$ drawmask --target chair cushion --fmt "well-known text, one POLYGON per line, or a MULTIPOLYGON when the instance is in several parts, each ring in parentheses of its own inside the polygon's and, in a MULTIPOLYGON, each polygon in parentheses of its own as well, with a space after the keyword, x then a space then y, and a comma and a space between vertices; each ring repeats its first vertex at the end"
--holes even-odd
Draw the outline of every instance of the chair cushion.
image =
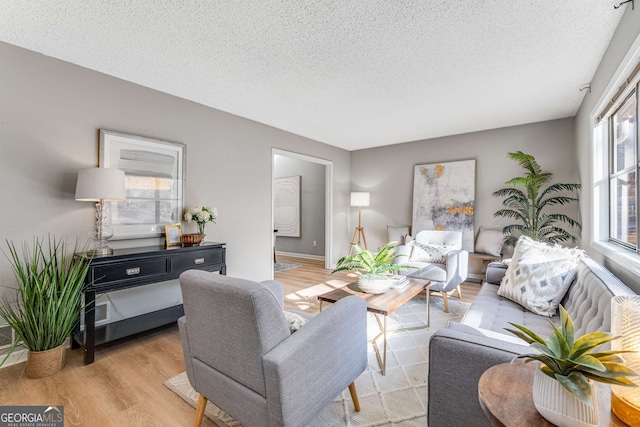
POLYGON ((502 251, 504 236, 502 230, 486 228, 481 226, 479 229, 478 234, 476 238, 474 252, 479 253, 486 254, 498 257, 502 255, 502 251))
POLYGON ((446 266, 442 264, 434 264, 420 265, 424 263, 410 263, 413 265, 420 267, 420 269, 408 275, 408 277, 429 280, 433 282, 444 282, 446 279, 446 266))
POLYGON ((557 245, 553 246, 542 242, 535 241, 525 236, 521 236, 516 245, 513 258, 501 283, 498 294, 521 305, 534 313, 549 317, 554 316, 560 302, 573 282, 577 272, 578 261, 583 254, 582 250, 575 248, 565 248, 557 245))

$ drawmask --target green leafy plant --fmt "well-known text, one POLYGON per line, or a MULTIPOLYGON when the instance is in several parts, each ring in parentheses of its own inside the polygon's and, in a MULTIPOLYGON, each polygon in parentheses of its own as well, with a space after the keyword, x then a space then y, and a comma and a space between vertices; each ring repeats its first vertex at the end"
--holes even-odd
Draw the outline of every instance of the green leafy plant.
POLYGON ((394 259, 398 257, 395 254, 395 246, 398 242, 388 242, 375 256, 371 251, 362 249, 358 245, 353 244, 355 254, 342 257, 338 262, 336 269, 332 270, 332 274, 341 271, 362 271, 366 272, 362 276, 368 275, 370 279, 385 273, 391 272, 403 269, 416 268, 415 266, 407 265, 401 265, 393 264, 394 259))
POLYGON ((504 183, 510 186, 496 191, 492 194, 497 197, 506 197, 501 204, 505 207, 497 211, 493 216, 516 220, 520 223, 504 226, 505 245, 514 246, 518 237, 512 234, 516 231, 538 241, 553 243, 567 241, 576 241, 576 237, 559 225, 563 223, 581 230, 581 224, 567 215, 559 213, 547 213, 547 208, 556 205, 564 205, 579 200, 575 197, 564 195, 557 193, 580 190, 580 184, 570 184, 556 183, 543 188, 551 179, 553 175, 551 172, 543 172, 540 166, 532 155, 519 151, 507 153, 507 157, 519 163, 526 171, 525 176, 512 178, 504 183), (524 187, 523 191, 515 187, 524 187))
POLYGON ((0 315, 4 320, 16 333, 17 337, 8 353, 0 364, 1 366, 20 342, 31 351, 43 351, 61 346, 77 324, 82 306, 82 295, 90 260, 83 257, 74 258, 74 254, 82 251, 77 242, 71 251, 66 240, 49 237, 47 246, 41 239, 35 239, 31 248, 24 242, 21 255, 13 243, 7 240, 9 253, 7 257, 11 263, 18 285, 15 295, 10 296, 5 293, 0 300, 0 315))
POLYGON ((626 386, 637 386, 628 377, 639 375, 624 365, 624 360, 617 354, 634 352, 622 350, 618 351, 614 350, 595 352, 594 350, 602 345, 618 338, 606 332, 594 332, 575 339, 573 322, 564 308, 560 305, 561 323, 560 329, 550 321, 554 331, 547 341, 525 327, 510 322, 516 329, 505 329, 527 342, 533 348, 540 352, 539 354, 523 354, 515 358, 525 358, 525 363, 535 360, 542 362, 541 369, 543 373, 556 380, 568 391, 587 404, 591 406, 591 389, 588 379, 602 383, 626 386))

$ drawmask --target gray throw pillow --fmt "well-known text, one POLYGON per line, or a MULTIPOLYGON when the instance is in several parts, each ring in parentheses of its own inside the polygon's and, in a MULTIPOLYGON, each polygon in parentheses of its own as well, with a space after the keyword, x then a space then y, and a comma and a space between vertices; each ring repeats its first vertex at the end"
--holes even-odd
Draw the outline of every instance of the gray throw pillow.
POLYGON ((479 253, 486 254, 498 257, 502 255, 502 251, 504 236, 502 230, 486 228, 482 226, 479 229, 475 244, 474 252, 479 253))
POLYGON ((387 226, 387 232, 388 236, 387 238, 387 242, 397 242, 398 245, 404 245, 408 242, 405 241, 405 236, 409 234, 409 226, 387 226))

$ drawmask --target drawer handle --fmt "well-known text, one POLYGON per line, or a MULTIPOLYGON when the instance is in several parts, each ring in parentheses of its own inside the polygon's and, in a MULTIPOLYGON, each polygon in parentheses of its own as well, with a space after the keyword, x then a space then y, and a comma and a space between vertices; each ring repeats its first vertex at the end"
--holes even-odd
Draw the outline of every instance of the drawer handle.
POLYGON ((194 263, 197 264, 203 264, 205 262, 205 258, 196 258, 195 260, 194 258, 194 263))
POLYGON ((136 275, 140 273, 140 267, 135 267, 137 268, 130 268, 126 269, 126 274, 129 276, 136 275))

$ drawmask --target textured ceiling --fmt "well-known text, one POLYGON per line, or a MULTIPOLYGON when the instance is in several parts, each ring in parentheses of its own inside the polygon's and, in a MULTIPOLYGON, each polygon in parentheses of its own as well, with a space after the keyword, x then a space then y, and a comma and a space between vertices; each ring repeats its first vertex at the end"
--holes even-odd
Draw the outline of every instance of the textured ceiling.
POLYGON ((326 143, 351 150, 572 116, 576 113, 584 94, 578 90, 590 81, 626 7, 613 9, 620 0, 437 0, 335 0, 331 1, 273 0, 198 1, 154 0, 0 0, 0 40, 326 143))

